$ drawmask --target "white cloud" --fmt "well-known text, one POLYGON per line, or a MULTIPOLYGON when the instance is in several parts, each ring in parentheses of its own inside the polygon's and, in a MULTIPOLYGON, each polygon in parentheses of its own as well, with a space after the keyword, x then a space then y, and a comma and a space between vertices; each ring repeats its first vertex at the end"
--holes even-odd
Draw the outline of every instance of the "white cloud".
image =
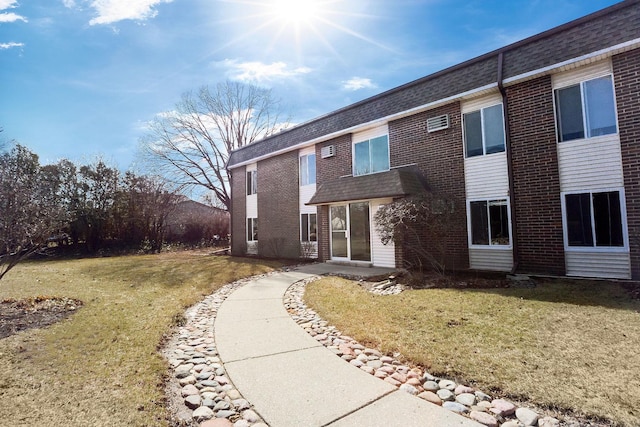
POLYGON ((20 43, 10 42, 8 43, 0 43, 0 50, 9 49, 15 47, 23 47, 24 45, 24 43, 20 43))
POLYGON ((6 9, 13 8, 17 7, 17 0, 0 0, 0 10, 4 10, 6 9))
POLYGON ((279 78, 293 77, 298 75, 307 74, 313 71, 307 67, 291 68, 283 62, 276 62, 269 64, 256 61, 244 62, 238 62, 235 60, 225 60, 222 64, 223 67, 228 69, 227 74, 231 79, 243 82, 264 82, 279 78))
POLYGON ((0 13, 0 23, 13 22, 19 21, 28 22, 28 20, 24 17, 20 15, 10 12, 8 13, 0 13))
POLYGON ((75 0, 63 0, 63 5, 68 8, 73 8, 77 5, 76 4, 75 0))
MULTIPOLYGON (((155 8, 158 4, 171 2, 174 0, 94 0, 89 4, 97 12, 97 16, 89 21, 89 25, 109 24, 128 19, 142 21, 155 17, 158 13, 155 8)), ((71 0, 64 0, 65 7, 74 7, 77 1, 71 0)))
POLYGON ((343 82, 343 89, 354 91, 367 88, 368 89, 376 88, 378 86, 373 83, 371 79, 367 78, 357 77, 352 78, 343 82))

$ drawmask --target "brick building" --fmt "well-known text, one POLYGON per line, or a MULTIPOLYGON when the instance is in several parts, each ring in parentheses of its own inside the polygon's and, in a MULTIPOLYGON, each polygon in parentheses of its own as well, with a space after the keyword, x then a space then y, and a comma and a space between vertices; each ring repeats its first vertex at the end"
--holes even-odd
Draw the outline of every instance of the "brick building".
POLYGON ((459 206, 460 232, 454 233, 450 247, 458 268, 574 276, 640 279, 640 0, 627 0, 600 11, 325 115, 234 151, 227 165, 232 174, 232 252, 237 255, 252 254, 293 258, 312 255, 322 261, 333 260, 395 267, 403 264, 404 248, 382 244, 373 224, 373 216, 382 204, 423 191, 437 192, 455 200, 459 206))

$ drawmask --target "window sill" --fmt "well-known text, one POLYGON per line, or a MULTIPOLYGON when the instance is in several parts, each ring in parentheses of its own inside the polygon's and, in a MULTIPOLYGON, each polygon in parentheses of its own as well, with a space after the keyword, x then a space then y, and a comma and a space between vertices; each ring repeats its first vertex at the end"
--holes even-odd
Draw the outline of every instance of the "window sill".
POLYGON ((596 247, 574 246, 565 246, 565 252, 584 253, 629 253, 629 249, 627 246, 619 247, 596 247))
POLYGON ((501 251, 512 250, 512 245, 469 245, 469 249, 486 250, 499 250, 501 251))

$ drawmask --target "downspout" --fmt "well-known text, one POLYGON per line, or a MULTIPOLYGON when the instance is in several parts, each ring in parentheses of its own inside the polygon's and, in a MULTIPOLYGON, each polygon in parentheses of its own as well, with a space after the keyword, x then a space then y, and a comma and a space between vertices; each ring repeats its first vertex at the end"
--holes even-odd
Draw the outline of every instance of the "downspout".
POLYGON ((511 144, 509 118, 509 107, 507 95, 503 83, 503 68, 504 54, 501 50, 498 55, 498 66, 497 85, 502 97, 505 129, 505 140, 507 163, 508 174, 509 200, 511 216, 511 230, 512 234, 511 238, 513 251, 513 266, 510 274, 516 273, 519 263, 519 249, 517 237, 517 224, 515 204, 514 177, 511 144))

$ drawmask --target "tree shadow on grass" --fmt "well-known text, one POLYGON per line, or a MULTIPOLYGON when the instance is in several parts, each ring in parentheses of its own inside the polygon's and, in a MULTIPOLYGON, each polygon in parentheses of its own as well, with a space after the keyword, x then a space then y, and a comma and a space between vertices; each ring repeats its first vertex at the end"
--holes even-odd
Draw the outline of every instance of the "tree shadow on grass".
POLYGON ((581 280, 560 278, 556 279, 533 279, 534 286, 528 287, 506 286, 490 288, 479 288, 467 287, 460 290, 464 292, 481 292, 487 294, 495 294, 505 297, 554 303, 561 303, 584 306, 599 306, 614 309, 640 312, 640 285, 636 284, 601 280, 581 280))
POLYGON ((492 294, 525 300, 529 300, 585 306, 600 306, 610 308, 640 312, 640 283, 599 279, 548 278, 517 276, 525 280, 512 280, 504 273, 476 271, 462 271, 443 275, 427 272, 421 273, 410 272, 406 280, 413 289, 438 288, 456 289, 465 292, 474 292, 486 294, 492 294))

